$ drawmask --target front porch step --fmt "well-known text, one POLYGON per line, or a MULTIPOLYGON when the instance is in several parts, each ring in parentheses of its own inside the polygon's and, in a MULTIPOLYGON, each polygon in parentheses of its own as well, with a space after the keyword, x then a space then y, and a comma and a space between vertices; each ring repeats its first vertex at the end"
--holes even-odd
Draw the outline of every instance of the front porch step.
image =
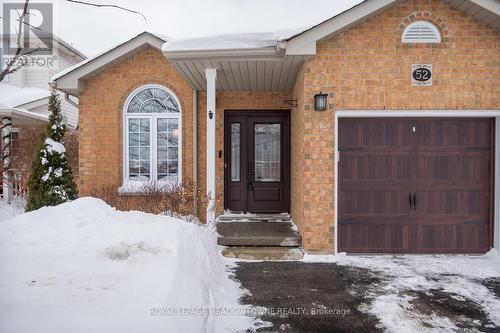
POLYGON ((217 220, 219 222, 237 222, 235 221, 242 222, 290 222, 291 218, 288 213, 276 214, 244 214, 228 213, 230 214, 225 214, 218 217, 217 220))
POLYGON ((274 247, 301 247, 301 237, 299 233, 293 229, 293 224, 290 222, 234 222, 217 222, 217 232, 219 233, 218 244, 226 246, 251 246, 274 247))
POLYGON ((294 248, 282 247, 227 247, 221 252, 225 257, 242 259, 249 260, 263 260, 267 261, 278 260, 302 260, 304 253, 301 248, 293 247, 294 248))

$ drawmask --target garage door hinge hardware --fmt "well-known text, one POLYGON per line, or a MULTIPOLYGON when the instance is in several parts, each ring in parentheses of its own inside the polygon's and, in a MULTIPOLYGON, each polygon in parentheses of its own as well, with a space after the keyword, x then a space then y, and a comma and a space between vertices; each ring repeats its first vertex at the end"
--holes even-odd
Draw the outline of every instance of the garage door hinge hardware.
POLYGON ((362 149, 362 147, 339 147, 338 150, 341 151, 361 151, 362 149))
POLYGON ((463 225, 464 224, 468 224, 466 225, 475 224, 488 224, 488 221, 484 220, 481 220, 477 221, 464 221, 463 225))

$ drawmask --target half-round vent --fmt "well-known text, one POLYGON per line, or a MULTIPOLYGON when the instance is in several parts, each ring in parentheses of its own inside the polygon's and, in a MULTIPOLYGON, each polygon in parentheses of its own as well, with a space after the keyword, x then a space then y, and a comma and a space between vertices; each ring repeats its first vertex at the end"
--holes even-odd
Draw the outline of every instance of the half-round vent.
POLYGON ((416 21, 410 24, 404 31, 402 37, 402 43, 441 43, 441 36, 439 31, 435 25, 427 21, 421 21, 416 21))

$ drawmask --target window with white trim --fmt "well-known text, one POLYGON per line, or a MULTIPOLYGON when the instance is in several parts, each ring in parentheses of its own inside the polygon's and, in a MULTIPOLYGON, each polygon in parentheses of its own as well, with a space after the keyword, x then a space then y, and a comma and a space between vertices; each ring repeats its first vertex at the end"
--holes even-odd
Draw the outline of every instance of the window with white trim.
POLYGON ((125 152, 124 181, 165 182, 176 182, 180 181, 181 165, 180 124, 180 106, 178 100, 174 94, 166 88, 159 85, 148 85, 136 89, 127 99, 124 112, 125 124, 125 152))
POLYGON ((420 20, 414 22, 407 26, 403 32, 402 37, 402 43, 441 43, 441 35, 438 28, 433 24, 428 21, 420 20))

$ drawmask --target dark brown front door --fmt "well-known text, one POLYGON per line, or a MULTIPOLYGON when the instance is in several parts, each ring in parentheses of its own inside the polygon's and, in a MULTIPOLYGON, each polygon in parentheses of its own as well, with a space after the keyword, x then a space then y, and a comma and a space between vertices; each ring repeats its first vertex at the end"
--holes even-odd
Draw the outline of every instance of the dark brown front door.
POLYGON ((260 213, 289 212, 290 162, 289 154, 290 150, 289 111, 272 111, 266 112, 256 111, 225 111, 225 118, 225 208, 232 211, 260 213))
POLYGON ((492 199, 493 123, 490 119, 357 119, 339 119, 339 218, 339 251, 356 252, 469 253, 487 252, 492 242, 492 199))

